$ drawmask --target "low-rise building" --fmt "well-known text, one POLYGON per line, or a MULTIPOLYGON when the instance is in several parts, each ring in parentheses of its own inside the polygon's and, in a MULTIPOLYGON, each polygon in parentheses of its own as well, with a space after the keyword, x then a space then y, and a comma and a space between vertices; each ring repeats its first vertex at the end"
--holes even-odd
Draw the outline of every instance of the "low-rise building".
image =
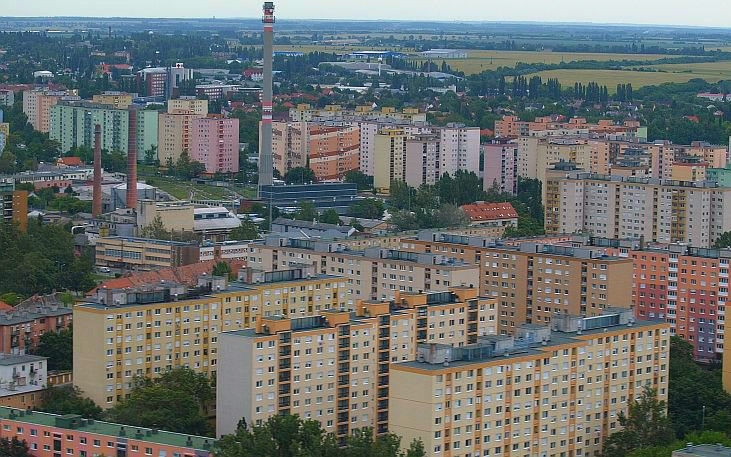
POLYGON ((0 434, 1 439, 16 439, 26 442, 32 454, 45 456, 68 455, 87 457, 106 455, 122 456, 139 454, 151 456, 212 457, 211 450, 215 442, 212 438, 187 435, 158 430, 87 419, 77 415, 58 415, 31 410, 0 407, 0 420, 3 424, 0 434))
POLYGON ((510 202, 500 203, 490 203, 479 201, 474 203, 464 205, 460 207, 470 219, 472 225, 493 225, 501 227, 517 227, 518 221, 518 214, 510 202))
POLYGON ((257 424, 276 414, 298 414, 301 418, 319 421, 324 429, 343 439, 357 429, 371 426, 379 435, 388 431, 389 391, 389 368, 399 361, 415 360, 417 344, 430 342, 461 346, 476 342, 481 336, 495 334, 495 300, 478 297, 476 288, 454 288, 448 291, 435 293, 398 294, 394 302, 358 302, 354 314, 332 310, 322 311, 319 316, 291 319, 263 318, 254 328, 223 333, 220 342, 220 366, 217 377, 217 435, 232 433, 243 416, 249 424, 257 424))
POLYGON ((71 326, 72 320, 72 309, 61 302, 56 294, 41 296, 34 296, 24 301, 12 308, 0 311, 0 353, 21 354, 34 350, 44 333, 65 329, 71 326))
POLYGON ((290 233, 297 237, 303 236, 308 237, 320 237, 336 239, 348 238, 357 232, 355 228, 345 225, 340 225, 306 221, 282 218, 281 217, 274 220, 272 224, 271 231, 282 235, 290 233))
POLYGON ((109 267, 119 269, 123 271, 133 271, 182 266, 199 262, 199 248, 197 243, 130 237, 114 236, 112 237, 102 237, 97 240, 96 247, 96 265, 100 267, 109 267))
POLYGON ((407 446, 413 439, 422 440, 428 455, 475 456, 531 456, 554 455, 599 456, 608 436, 621 428, 619 417, 646 387, 656 389, 658 400, 668 400, 669 336, 668 325, 660 322, 633 322, 631 310, 607 310, 601 316, 582 318, 565 315, 556 315, 551 326, 523 325, 517 328, 515 337, 482 337, 477 344, 461 347, 427 344, 419 345, 417 360, 390 366, 389 431, 402 437, 402 445, 407 446))

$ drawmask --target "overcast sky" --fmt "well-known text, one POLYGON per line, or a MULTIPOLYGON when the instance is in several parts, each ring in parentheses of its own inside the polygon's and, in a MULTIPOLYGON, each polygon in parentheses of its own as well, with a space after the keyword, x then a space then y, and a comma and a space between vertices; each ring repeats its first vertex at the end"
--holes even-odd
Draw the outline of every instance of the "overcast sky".
MULTIPOLYGON (((662 24, 730 27, 728 19, 731 6, 729 0, 615 0, 602 1, 590 0, 524 0, 514 1, 492 0, 463 0, 455 2, 440 0, 276 0, 277 16, 283 19, 367 19, 529 21, 617 23, 662 24)), ((65 16, 184 17, 259 17, 261 10, 262 0, 133 0, 111 1, 89 0, 0 0, 2 16, 65 16)))

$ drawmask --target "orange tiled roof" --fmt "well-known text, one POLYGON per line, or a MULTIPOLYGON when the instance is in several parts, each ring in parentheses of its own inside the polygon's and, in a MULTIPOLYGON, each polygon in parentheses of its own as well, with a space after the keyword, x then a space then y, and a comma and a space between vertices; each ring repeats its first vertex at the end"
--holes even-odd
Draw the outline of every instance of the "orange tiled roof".
POLYGON ((69 166, 79 166, 83 165, 83 163, 79 157, 75 157, 71 156, 72 157, 63 157, 58 159, 58 162, 64 165, 69 166))
POLYGON ((2 301, 0 301, 0 311, 10 311, 14 310, 14 307, 2 301))
POLYGON ((486 221, 495 220, 514 219, 518 218, 518 214, 510 202, 498 203, 475 202, 477 203, 460 206, 472 221, 486 221))
MULTIPOLYGON (((180 267, 166 268, 154 271, 132 273, 128 273, 121 277, 108 280, 101 283, 97 287, 105 287, 109 289, 119 289, 160 283, 163 280, 167 282, 183 284, 191 286, 196 285, 199 277, 204 273, 210 274, 219 260, 208 260, 180 267)), ((240 261, 224 260, 231 266, 232 271, 236 272, 244 266, 244 262, 240 261)), ((89 292, 94 293, 96 288, 89 292)))

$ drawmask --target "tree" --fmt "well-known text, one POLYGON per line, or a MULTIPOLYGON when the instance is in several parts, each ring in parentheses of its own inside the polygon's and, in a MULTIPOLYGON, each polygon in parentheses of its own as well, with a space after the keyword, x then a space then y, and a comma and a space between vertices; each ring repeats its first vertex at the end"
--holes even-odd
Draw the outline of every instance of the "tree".
POLYGON ((731 247, 731 231, 727 232, 725 232, 721 234, 714 244, 714 247, 719 249, 731 247))
POLYGON ((646 385, 639 398, 635 400, 629 405, 627 414, 620 412, 618 418, 619 422, 623 429, 610 435, 605 443, 603 456, 608 457, 623 457, 636 450, 649 447, 664 445, 673 441, 675 437, 670 421, 666 414, 666 402, 658 399, 656 390, 646 385))
POLYGON ((158 213, 149 224, 141 229, 139 236, 152 239, 170 239, 171 234, 166 228, 161 217, 158 213))
POLYGON ((301 202, 298 207, 298 209, 293 218, 297 220, 308 221, 315 221, 318 217, 318 213, 314 204, 310 202, 301 202))
POLYGON ((460 208, 454 205, 445 203, 440 206, 435 215, 436 223, 437 227, 465 227, 470 224, 470 220, 466 213, 460 208))
POLYGON ((136 378, 129 397, 107 412, 110 419, 121 423, 144 427, 159 428, 179 433, 206 435, 211 432, 205 415, 209 402, 214 398, 212 384, 205 374, 197 373, 188 368, 176 368, 163 373, 159 378, 136 378))
POLYGON ((26 441, 20 441, 17 437, 13 437, 12 440, 7 438, 0 438, 0 455, 4 457, 33 457, 27 445, 26 441))
POLYGON ((381 200, 373 198, 367 198, 362 200, 357 201, 350 206, 349 211, 349 215, 353 217, 367 219, 379 219, 383 216, 384 210, 384 205, 381 200))
POLYGON ((212 276, 217 276, 229 278, 232 273, 231 266, 226 262, 217 262, 212 271, 212 276))
POLYGON ((327 208, 319 217, 319 222, 329 224, 340 225, 340 218, 337 212, 331 208, 327 208))
POLYGON ((257 225, 253 221, 249 220, 243 220, 241 226, 233 229, 229 237, 232 240, 254 240, 258 238, 259 231, 257 225))
POLYGON ((391 216, 390 223, 399 231, 419 230, 419 223, 417 219, 415 214, 405 210, 401 210, 394 212, 391 216))
POLYGON ((154 165, 156 164, 158 160, 157 153, 157 145, 152 145, 151 147, 144 151, 144 161, 146 165, 154 165))
POLYGON ((303 421, 296 415, 275 415, 270 417, 261 425, 256 425, 250 428, 243 418, 234 434, 224 436, 218 441, 215 453, 217 457, 246 457, 250 456, 275 457, 337 457, 342 455, 335 438, 332 434, 326 434, 319 422, 308 420, 303 421))
POLYGON ((48 357, 47 364, 48 371, 65 371, 72 370, 73 366, 73 332, 70 327, 69 329, 62 329, 58 331, 49 331, 40 336, 38 346, 32 353, 42 356, 48 357))
POLYGON ((350 170, 345 173, 344 177, 344 181, 348 183, 352 183, 357 185, 357 190, 367 190, 372 188, 373 184, 373 177, 365 175, 364 173, 359 170, 350 170))
POLYGON ((313 170, 307 167, 294 167, 285 173, 284 179, 287 184, 303 184, 311 182, 317 182, 316 176, 313 170))
POLYGON ((77 414, 86 418, 101 419, 103 415, 103 410, 95 404, 93 400, 83 396, 82 391, 73 385, 62 385, 60 386, 50 386, 45 388, 41 393, 41 400, 39 408, 42 411, 60 415, 71 414, 77 414))

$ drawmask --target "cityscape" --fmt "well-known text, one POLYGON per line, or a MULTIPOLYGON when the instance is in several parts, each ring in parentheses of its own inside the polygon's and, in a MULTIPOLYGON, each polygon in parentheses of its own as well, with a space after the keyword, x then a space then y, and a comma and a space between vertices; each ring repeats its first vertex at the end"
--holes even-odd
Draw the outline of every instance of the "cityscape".
MULTIPOLYGON (((509 9, 487 22, 482 11, 436 14, 444 5, 401 3, 391 14, 299 5, 246 2, 235 20, 222 6, 204 19, 184 0, 179 9, 154 19, 118 16, 119 5, 110 5, 106 17, 89 17, 102 6, 78 6, 63 17, 39 16, 31 6, 14 5, 0 26, 0 457, 717 457, 731 455, 731 352, 724 343, 731 243, 731 30, 690 12, 684 23, 677 4, 651 19, 640 6, 630 21, 618 12, 586 22, 586 12, 553 12, 537 23, 539 9, 519 16, 509 9)), ((139 16, 158 15, 153 5, 139 16)))

